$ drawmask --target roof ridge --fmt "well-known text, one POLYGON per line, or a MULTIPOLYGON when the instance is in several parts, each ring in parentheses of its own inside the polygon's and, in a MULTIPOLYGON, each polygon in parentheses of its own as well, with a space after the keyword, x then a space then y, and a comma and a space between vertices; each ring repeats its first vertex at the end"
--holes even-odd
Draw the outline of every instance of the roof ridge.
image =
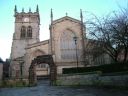
POLYGON ((81 21, 77 19, 73 18, 69 16, 65 16, 58 19, 52 21, 54 22, 51 23, 55 24, 59 22, 64 21, 62 20, 66 18, 67 19, 73 20, 72 21, 80 23, 81 21))

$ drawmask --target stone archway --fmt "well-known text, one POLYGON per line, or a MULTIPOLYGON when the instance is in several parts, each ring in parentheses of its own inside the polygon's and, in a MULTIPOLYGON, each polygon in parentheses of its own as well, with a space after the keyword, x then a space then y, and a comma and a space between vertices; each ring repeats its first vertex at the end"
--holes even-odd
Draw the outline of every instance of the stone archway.
POLYGON ((42 55, 41 56, 37 56, 37 57, 33 59, 35 60, 32 60, 29 70, 29 84, 31 85, 35 85, 37 83, 36 72, 35 73, 36 69, 36 65, 43 63, 47 63, 49 65, 50 69, 50 85, 53 85, 55 83, 56 79, 56 65, 55 65, 53 60, 52 55, 42 55))

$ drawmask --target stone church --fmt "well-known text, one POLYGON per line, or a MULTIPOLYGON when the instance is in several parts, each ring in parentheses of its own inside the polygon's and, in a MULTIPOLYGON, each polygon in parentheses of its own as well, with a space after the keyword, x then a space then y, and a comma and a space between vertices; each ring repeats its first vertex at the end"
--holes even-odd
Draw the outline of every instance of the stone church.
MULTIPOLYGON (((22 76, 24 78, 28 78, 29 72, 29 68, 33 59, 37 57, 37 56, 50 54, 51 55, 52 55, 55 65, 56 63, 57 69, 57 74, 61 74, 62 72, 62 68, 76 67, 85 66, 83 65, 84 59, 84 36, 83 36, 85 29, 82 24, 83 24, 82 17, 82 11, 80 14, 81 20, 78 20, 68 16, 67 15, 63 17, 56 20, 53 20, 53 14, 51 9, 51 23, 49 27, 50 35, 50 40, 40 41, 39 35, 40 33, 40 17, 38 5, 36 8, 36 12, 31 12, 31 9, 29 9, 29 12, 25 13, 23 8, 22 11, 23 12, 18 12, 17 9, 16 5, 14 11, 15 23, 15 30, 13 36, 13 40, 11 50, 11 62, 10 73, 11 77, 18 78, 20 78, 22 76)), ((48 75, 50 70, 48 64, 41 64, 37 66, 36 70, 36 74, 39 75, 48 75)))
MULTIPOLYGON (((36 12, 31 12, 31 9, 29 9, 29 12, 25 13, 23 8, 22 11, 23 12, 19 12, 18 13, 16 5, 14 11, 14 12, 15 21, 14 25, 15 25, 14 29, 13 40, 11 50, 11 57, 10 76, 13 78, 20 78, 20 77, 24 78, 28 78, 29 74, 29 68, 32 62, 32 60, 38 56, 43 55, 52 55, 55 64, 57 68, 57 74, 62 74, 62 69, 65 68, 76 67, 80 67, 84 66, 87 56, 85 59, 85 52, 86 52, 85 48, 87 44, 87 42, 91 42, 90 41, 86 39, 85 25, 84 27, 83 24, 83 20, 82 11, 80 11, 80 20, 75 19, 66 15, 66 16, 63 17, 56 20, 53 20, 53 14, 51 9, 51 23, 49 27, 50 35, 50 40, 40 41, 39 35, 40 33, 40 17, 38 5, 36 8, 36 12)), ((36 75, 38 76, 42 76, 49 75, 50 71, 49 65, 47 64, 41 64, 36 66, 36 75)), ((91 55, 88 57, 91 58, 91 55)), ((91 49, 91 47, 88 48, 91 49)), ((92 60, 90 59, 89 59, 87 60, 92 60)))

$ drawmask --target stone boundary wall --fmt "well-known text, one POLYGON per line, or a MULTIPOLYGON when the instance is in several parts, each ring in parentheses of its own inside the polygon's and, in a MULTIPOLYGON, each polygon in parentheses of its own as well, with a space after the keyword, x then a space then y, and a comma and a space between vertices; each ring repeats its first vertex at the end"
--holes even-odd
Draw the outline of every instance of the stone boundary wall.
POLYGON ((89 85, 104 86, 112 86, 119 87, 117 86, 124 87, 128 87, 128 75, 124 75, 108 76, 103 76, 98 73, 93 73, 95 74, 76 74, 68 75, 70 74, 66 75, 68 74, 60 75, 58 75, 57 78, 56 84, 59 85, 89 85))
POLYGON ((4 64, 0 63, 0 82, 2 80, 3 74, 3 65, 4 64))

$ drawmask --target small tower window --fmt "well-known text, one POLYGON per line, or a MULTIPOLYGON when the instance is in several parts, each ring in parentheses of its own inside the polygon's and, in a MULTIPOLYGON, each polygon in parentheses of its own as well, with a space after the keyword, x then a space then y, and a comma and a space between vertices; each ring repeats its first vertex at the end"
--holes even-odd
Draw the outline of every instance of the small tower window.
POLYGON ((32 27, 30 26, 28 26, 27 31, 27 37, 32 38, 32 27))
POLYGON ((21 38, 25 38, 26 31, 26 27, 24 26, 22 26, 21 29, 21 38))

